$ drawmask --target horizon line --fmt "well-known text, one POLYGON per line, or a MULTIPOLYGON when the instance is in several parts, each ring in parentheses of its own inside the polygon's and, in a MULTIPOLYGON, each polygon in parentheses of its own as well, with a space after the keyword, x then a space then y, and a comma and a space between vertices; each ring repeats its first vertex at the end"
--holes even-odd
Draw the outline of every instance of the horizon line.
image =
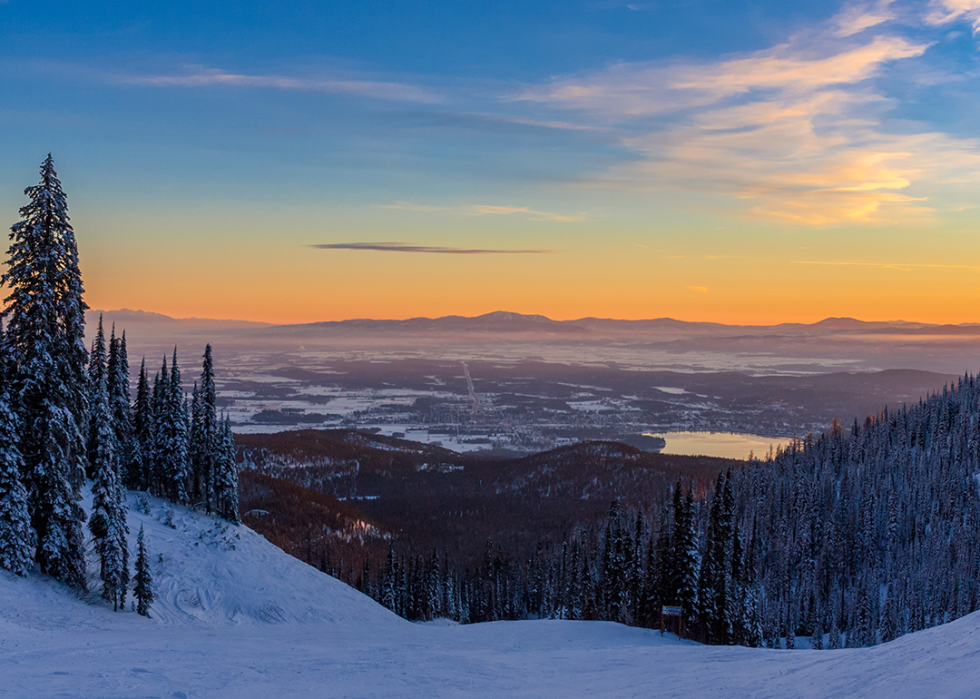
POLYGON ((289 327, 351 322, 402 322, 426 320, 459 319, 470 320, 495 316, 513 316, 562 324, 589 321, 636 323, 666 321, 694 325, 713 325, 729 327, 775 327, 787 325, 812 326, 831 321, 847 321, 870 325, 876 324, 912 325, 942 327, 980 326, 978 321, 962 321, 957 323, 922 321, 900 319, 878 320, 865 320, 849 316, 828 316, 812 322, 788 320, 771 323, 744 323, 707 320, 686 320, 669 316, 661 316, 637 318, 623 318, 596 316, 584 316, 564 318, 554 318, 541 314, 499 310, 473 315, 451 314, 428 316, 422 315, 399 318, 389 317, 351 317, 339 319, 317 320, 294 322, 278 322, 240 318, 217 318, 197 316, 178 317, 155 311, 123 307, 111 310, 90 308, 86 313, 97 314, 129 313, 151 315, 174 321, 206 321, 226 323, 233 322, 274 327, 289 327))

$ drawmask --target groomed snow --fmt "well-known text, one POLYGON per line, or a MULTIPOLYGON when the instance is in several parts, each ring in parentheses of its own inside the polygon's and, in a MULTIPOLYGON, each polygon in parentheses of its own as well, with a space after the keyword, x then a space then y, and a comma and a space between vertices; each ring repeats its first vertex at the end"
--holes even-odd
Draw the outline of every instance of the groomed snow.
POLYGON ((113 613, 93 592, 83 599, 73 598, 54 582, 35 576, 25 580, 0 572, 0 697, 226 697, 235 699, 305 697, 775 697, 980 697, 980 613, 870 649, 831 651, 777 651, 704 646, 606 622, 531 621, 468 625, 407 623, 348 587, 286 555, 246 528, 233 526, 175 507, 172 528, 164 524, 166 505, 151 498, 149 515, 129 512, 133 539, 143 522, 160 596, 147 620, 130 611, 113 613))

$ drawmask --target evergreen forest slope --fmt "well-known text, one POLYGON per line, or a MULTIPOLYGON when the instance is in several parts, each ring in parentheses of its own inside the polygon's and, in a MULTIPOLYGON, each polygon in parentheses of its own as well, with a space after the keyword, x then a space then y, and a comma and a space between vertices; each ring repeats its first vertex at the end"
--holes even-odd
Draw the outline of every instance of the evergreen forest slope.
POLYGON ((5 697, 234 697, 238 699, 317 696, 454 697, 524 696, 605 697, 828 697, 973 697, 980 680, 980 616, 976 614, 872 648, 816 652, 704 646, 613 623, 560 621, 506 622, 465 626, 412 624, 402 621, 359 593, 291 558, 247 529, 150 498, 144 515, 130 502, 129 529, 144 525, 160 597, 147 620, 131 612, 115 612, 94 594, 79 599, 65 594, 60 584, 37 576, 22 578, 0 571, 0 669, 5 697))

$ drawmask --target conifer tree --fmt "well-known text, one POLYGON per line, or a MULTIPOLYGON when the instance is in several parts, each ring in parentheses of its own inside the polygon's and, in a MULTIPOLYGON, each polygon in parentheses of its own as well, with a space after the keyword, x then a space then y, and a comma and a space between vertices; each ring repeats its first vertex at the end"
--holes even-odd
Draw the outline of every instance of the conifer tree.
POLYGON ((200 484, 197 498, 203 501, 209 513, 214 505, 216 484, 216 464, 219 448, 219 426, 216 405, 216 394, 211 345, 205 347, 200 385, 197 395, 197 410, 193 417, 194 429, 193 465, 195 482, 200 484))
POLYGON ((119 479, 117 443, 112 424, 106 380, 103 374, 97 392, 93 395, 92 432, 91 445, 93 449, 91 465, 94 471, 92 490, 93 498, 92 514, 88 524, 100 559, 100 575, 103 585, 102 597, 107 601, 112 601, 115 610, 124 604, 128 580, 128 547, 126 542, 127 526, 123 490, 119 479))
MULTIPOLYGON (((675 552, 676 578, 677 587, 674 597, 676 603, 680 605, 689 621, 694 621, 695 607, 698 590, 697 584, 700 570, 700 559, 698 545, 698 538, 694 514, 693 494, 689 488, 686 494, 675 498, 676 507, 675 512, 674 532, 672 538, 675 552)), ((678 484, 678 494, 681 486, 678 484)))
POLYGON ((165 359, 161 371, 160 392, 156 414, 157 440, 157 454, 163 491, 167 498, 177 504, 187 503, 188 459, 188 424, 185 399, 181 383, 181 378, 175 347, 172 365, 168 376, 165 359))
POLYGON ((125 331, 117 339, 113 325, 111 336, 106 378, 112 422, 119 453, 120 474, 122 486, 127 487, 134 479, 129 472, 134 471, 138 473, 139 469, 135 454, 132 411, 130 403, 130 388, 128 356, 125 331))
POLYGON ((154 422, 152 396, 149 385, 144 357, 141 363, 140 374, 138 379, 136 400, 133 413, 133 467, 129 472, 131 488, 149 492, 153 483, 153 462, 155 427, 154 422))
POLYGON ((144 528, 141 524, 137 539, 137 553, 135 565, 136 572, 134 579, 135 584, 134 591, 134 596, 136 600, 136 611, 143 616, 149 616, 150 607, 155 599, 155 594, 149 562, 149 558, 145 544, 144 528))
POLYGON ((215 508, 218 515, 237 525, 240 521, 238 498, 238 478, 236 462, 236 452, 230 420, 226 417, 221 428, 219 439, 217 457, 215 464, 214 492, 215 508))
POLYGON ((160 371, 155 375, 151 402, 152 412, 153 437, 150 457, 151 461, 151 494, 167 497, 167 472, 168 424, 169 420, 168 409, 168 403, 169 375, 166 356, 164 357, 160 371))
POLYGON ((190 475, 191 473, 190 495, 192 503, 196 506, 204 506, 206 511, 210 514, 210 506, 205 487, 202 482, 201 475, 200 396, 197 382, 195 381, 192 391, 189 445, 190 475))
POLYGON ((0 567, 22 576, 26 575, 33 564, 36 537, 31 525, 28 507, 28 492, 22 480, 23 460, 18 444, 20 431, 17 416, 12 406, 6 351, 0 335, 0 567))
POLYGON ((623 528, 621 518, 621 506, 618 500, 611 503, 608 515, 604 541, 601 574, 601 585, 604 595, 604 604, 606 613, 610 619, 619 621, 623 611, 626 592, 625 578, 623 528))
POLYGON ((67 201, 49 154, 41 166, 41 183, 25 190, 30 202, 20 210, 22 220, 11 227, 8 267, 0 282, 10 289, 2 315, 9 320, 4 342, 14 362, 14 393, 22 432, 20 444, 24 461, 32 524, 37 536, 36 558, 42 571, 76 588, 85 588, 84 539, 81 526, 85 516, 79 504, 85 471, 86 373, 87 352, 84 343, 84 301, 77 247, 67 211, 67 201))
POLYGON ((90 410, 87 440, 87 452, 88 462, 86 472, 87 477, 91 478, 95 477, 94 463, 95 459, 97 423, 95 421, 95 406, 100 397, 99 392, 104 389, 107 369, 107 352, 102 315, 100 314, 96 336, 92 344, 87 370, 87 402, 90 410))

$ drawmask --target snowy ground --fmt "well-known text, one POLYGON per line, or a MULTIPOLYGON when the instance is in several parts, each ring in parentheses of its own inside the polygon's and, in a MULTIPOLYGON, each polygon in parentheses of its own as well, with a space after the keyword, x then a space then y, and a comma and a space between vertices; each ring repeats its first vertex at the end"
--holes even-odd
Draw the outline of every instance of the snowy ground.
POLYGON ((702 646, 610 623, 541 621, 473 625, 409 624, 360 594, 282 553, 253 532, 177 508, 168 527, 165 504, 152 499, 149 514, 129 513, 133 536, 144 523, 160 595, 149 621, 130 611, 115 613, 105 607, 94 593, 83 599, 74 598, 53 582, 35 577, 24 580, 0 572, 0 697, 233 697, 237 699, 268 697, 745 697, 980 697, 980 618, 978 614, 871 649, 831 651, 776 651, 702 646))

